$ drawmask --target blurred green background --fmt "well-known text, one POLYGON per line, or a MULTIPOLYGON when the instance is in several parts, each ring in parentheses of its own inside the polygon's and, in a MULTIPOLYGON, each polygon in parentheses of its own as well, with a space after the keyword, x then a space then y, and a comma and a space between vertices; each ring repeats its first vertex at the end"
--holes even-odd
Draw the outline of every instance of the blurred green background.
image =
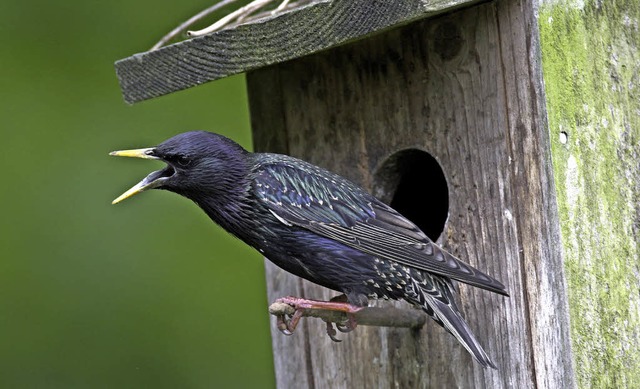
POLYGON ((0 27, 2 43, 0 89, 2 183, 0 187, 0 388, 152 388, 274 387, 262 257, 214 225, 192 202, 164 191, 150 191, 113 207, 110 201, 161 164, 151 161, 112 158, 107 155, 111 150, 155 145, 176 133, 200 128, 225 134, 249 148, 251 144, 247 102, 243 75, 230 78, 129 107, 122 100, 113 65, 114 61, 145 50, 182 20, 211 5, 212 1, 195 0, 187 2, 149 0, 81 1, 4 0, 0 4, 0 27))

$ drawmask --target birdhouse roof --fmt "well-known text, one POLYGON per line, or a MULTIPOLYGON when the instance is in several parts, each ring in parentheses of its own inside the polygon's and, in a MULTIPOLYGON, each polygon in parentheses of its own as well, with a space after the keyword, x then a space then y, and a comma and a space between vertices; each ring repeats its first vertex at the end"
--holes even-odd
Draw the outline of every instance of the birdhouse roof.
POLYGON ((278 13, 246 24, 242 24, 157 49, 136 54, 116 62, 115 67, 125 101, 131 104, 195 86, 210 81, 294 59, 361 39, 376 33, 477 2, 466 0, 413 0, 391 1, 351 0, 324 0, 282 13, 278 13))

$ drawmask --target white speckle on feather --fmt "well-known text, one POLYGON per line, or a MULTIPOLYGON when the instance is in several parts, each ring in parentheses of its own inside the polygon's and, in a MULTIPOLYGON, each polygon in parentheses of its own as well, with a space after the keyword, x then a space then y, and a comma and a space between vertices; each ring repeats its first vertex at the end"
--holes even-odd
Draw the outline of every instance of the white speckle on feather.
POLYGON ((276 217, 276 218, 279 221, 284 224, 288 226, 292 226, 292 224, 287 221, 277 214, 272 210, 269 211, 276 217))

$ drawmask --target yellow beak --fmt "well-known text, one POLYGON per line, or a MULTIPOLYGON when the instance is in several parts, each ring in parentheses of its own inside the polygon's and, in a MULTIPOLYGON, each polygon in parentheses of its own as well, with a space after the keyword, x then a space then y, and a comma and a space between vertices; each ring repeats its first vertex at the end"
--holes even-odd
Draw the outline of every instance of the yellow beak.
POLYGON ((157 157, 152 155, 154 148, 143 148, 141 149, 123 150, 110 152, 109 155, 114 156, 131 157, 147 159, 160 159, 157 157))
MULTIPOLYGON (((155 171, 121 195, 111 202, 115 204, 144 191, 150 189, 157 187, 168 177, 162 177, 162 171, 155 171)), ((113 156, 132 157, 146 159, 160 159, 152 154, 154 149, 155 148, 145 148, 141 149, 114 151, 108 154, 113 156)))

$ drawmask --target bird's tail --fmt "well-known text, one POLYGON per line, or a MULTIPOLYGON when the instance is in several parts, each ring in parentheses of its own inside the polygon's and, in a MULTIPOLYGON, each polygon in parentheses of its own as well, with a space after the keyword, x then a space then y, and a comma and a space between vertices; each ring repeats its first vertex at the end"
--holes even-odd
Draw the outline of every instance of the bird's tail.
POLYGON ((460 314, 453 298, 450 280, 437 277, 432 277, 433 283, 428 282, 424 283, 416 283, 422 293, 417 293, 417 301, 423 310, 455 337, 473 357, 474 359, 484 367, 497 368, 473 334, 467 323, 460 314))

